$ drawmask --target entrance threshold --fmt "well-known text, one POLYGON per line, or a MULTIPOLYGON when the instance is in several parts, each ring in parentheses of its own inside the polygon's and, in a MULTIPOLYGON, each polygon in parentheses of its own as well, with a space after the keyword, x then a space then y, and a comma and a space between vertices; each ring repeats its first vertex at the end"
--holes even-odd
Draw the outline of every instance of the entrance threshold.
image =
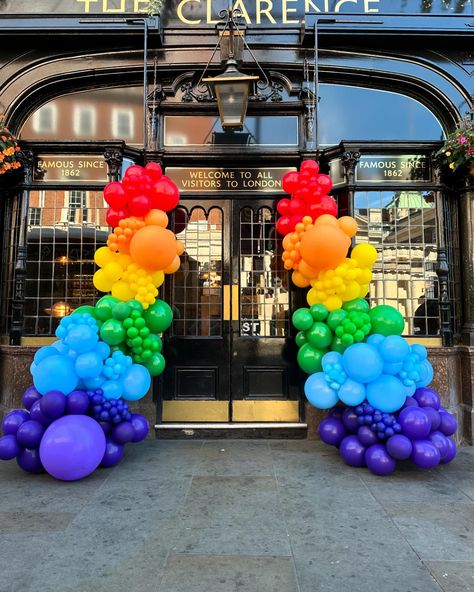
POLYGON ((187 438, 193 439, 220 438, 232 438, 236 439, 247 438, 286 438, 299 439, 307 437, 307 424, 300 422, 276 422, 240 423, 171 423, 157 424, 155 426, 156 437, 160 439, 187 438))

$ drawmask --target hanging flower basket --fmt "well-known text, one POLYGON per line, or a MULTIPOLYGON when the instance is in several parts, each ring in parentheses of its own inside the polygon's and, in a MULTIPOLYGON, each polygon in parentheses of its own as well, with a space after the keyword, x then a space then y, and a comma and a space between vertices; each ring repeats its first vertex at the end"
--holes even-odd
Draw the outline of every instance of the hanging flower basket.
POLYGON ((11 133, 5 125, 4 120, 4 116, 0 116, 0 176, 10 171, 17 169, 21 167, 21 163, 18 157, 18 153, 20 152, 20 148, 17 143, 16 139, 11 133))
POLYGON ((474 175, 474 108, 472 108, 469 114, 460 121, 454 132, 448 135, 444 145, 437 153, 437 155, 443 157, 444 161, 452 170, 456 170, 460 167, 464 167, 468 170, 469 174, 474 175))

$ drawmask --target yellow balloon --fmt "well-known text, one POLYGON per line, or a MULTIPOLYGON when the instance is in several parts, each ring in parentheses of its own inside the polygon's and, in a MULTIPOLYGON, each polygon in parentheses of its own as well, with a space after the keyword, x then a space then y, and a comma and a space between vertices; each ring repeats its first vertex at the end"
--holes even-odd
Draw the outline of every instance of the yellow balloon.
POLYGON ((113 262, 107 264, 103 269, 105 275, 109 279, 114 282, 119 280, 123 273, 123 269, 118 262, 113 262))
POLYGON ((121 301, 126 301, 130 300, 134 298, 135 294, 131 289, 129 284, 125 281, 119 280, 114 283, 111 290, 113 296, 117 298, 121 301))
POLYGON ((94 260, 96 264, 100 267, 104 267, 108 264, 117 261, 118 254, 114 253, 107 247, 102 247, 97 249, 94 255, 94 260))
POLYGON ((342 299, 339 296, 333 295, 327 298, 323 303, 330 312, 334 310, 339 309, 341 308, 343 303, 342 299))
POLYGON ((353 260, 357 261, 358 265, 363 268, 372 268, 377 259, 377 251, 372 245, 368 244, 359 244, 352 250, 351 257, 353 260))
POLYGON ((151 276, 151 280, 154 285, 154 286, 158 287, 162 285, 165 279, 164 272, 162 271, 156 271, 158 272, 154 272, 151 276))
POLYGON ((120 265, 123 269, 127 269, 127 267, 133 263, 133 261, 130 255, 124 254, 117 254, 117 258, 116 260, 120 265))
POLYGON ((306 297, 308 302, 309 306, 319 303, 319 301, 317 297, 317 291, 315 288, 311 288, 308 292, 306 297))
POLYGON ((344 301, 350 301, 355 299, 359 297, 360 291, 360 284, 355 281, 351 281, 346 284, 346 289, 344 292, 343 297, 344 301))
POLYGON ((97 290, 104 292, 109 292, 112 288, 114 282, 107 277, 103 269, 99 269, 93 276, 93 283, 97 290))
POLYGON ((360 286, 360 289, 359 298, 364 298, 367 294, 369 291, 369 286, 368 284, 364 284, 360 286))
POLYGON ((369 284, 372 279, 372 273, 370 269, 364 268, 360 270, 360 273, 358 278, 358 282, 361 284, 369 284))

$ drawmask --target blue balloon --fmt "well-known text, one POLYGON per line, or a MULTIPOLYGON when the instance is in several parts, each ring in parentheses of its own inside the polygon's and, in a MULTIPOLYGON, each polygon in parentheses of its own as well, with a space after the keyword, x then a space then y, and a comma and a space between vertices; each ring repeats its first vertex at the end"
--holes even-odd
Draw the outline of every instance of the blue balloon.
MULTIPOLYGON (((151 376, 148 370, 143 366, 139 364, 132 364, 127 370, 122 378, 123 390, 122 398, 131 401, 139 400, 146 395, 151 385, 151 376)), ((329 406, 332 407, 335 403, 329 406)))
POLYGON ((110 353, 110 346, 104 342, 103 341, 99 341, 96 345, 95 350, 102 360, 104 360, 109 357, 110 353))
POLYGON ((384 342, 380 344, 379 351, 386 363, 400 363, 410 354, 410 346, 406 340, 400 336, 396 335, 390 335, 385 338, 384 342))
POLYGON ((102 374, 97 377, 93 378, 88 378, 83 380, 84 385, 87 389, 91 389, 94 390, 100 388, 106 380, 104 376, 102 374))
POLYGON ((51 346, 45 346, 43 347, 42 347, 35 353, 34 358, 34 362, 37 366, 41 361, 50 356, 58 354, 58 350, 55 348, 51 346))
POLYGON ((373 381, 382 374, 384 364, 383 359, 376 348, 372 345, 365 343, 357 343, 348 347, 342 356, 344 369, 350 378, 361 383, 369 383, 373 381))
POLYGON ((386 374, 396 375, 397 374, 403 369, 403 363, 393 363, 385 362, 384 364, 383 373, 386 374))
POLYGON ((386 337, 380 334, 372 334, 366 339, 366 343, 367 343, 377 348, 384 342, 385 338, 386 337))
POLYGON ((77 374, 80 378, 97 378, 101 374, 103 367, 103 362, 100 356, 95 351, 91 351, 79 355, 75 361, 75 370, 77 374))
POLYGON ((415 354, 420 360, 424 360, 427 359, 428 353, 426 347, 420 344, 413 344, 411 347, 411 352, 415 354))
POLYGON ((59 340, 50 345, 54 348, 60 353, 67 353, 68 349, 69 349, 67 345, 61 340, 59 340))
POLYGON ((429 386, 428 385, 432 382, 434 374, 433 368, 430 362, 426 359, 421 362, 420 368, 420 377, 416 384, 417 388, 429 386))
POLYGON ((107 399, 118 399, 122 396, 124 389, 123 385, 120 381, 112 380, 107 380, 100 386, 103 391, 103 396, 107 399))
POLYGON ((88 324, 81 323, 79 324, 75 324, 69 327, 68 333, 64 340, 67 345, 78 353, 84 353, 94 348, 98 341, 98 336, 96 331, 88 324))
POLYGON ((323 357, 321 362, 323 370, 326 370, 332 366, 337 364, 341 364, 341 371, 342 369, 342 355, 338 352, 333 351, 326 353, 323 357))
POLYGON ((405 391, 405 393, 407 397, 411 397, 416 391, 417 388, 415 384, 408 386, 404 385, 405 391))
POLYGON ((43 395, 50 391, 56 390, 62 392, 65 396, 74 390, 78 383, 78 377, 75 371, 73 360, 66 356, 58 354, 49 356, 41 361, 37 366, 34 372, 33 381, 35 387, 39 393, 43 395))
POLYGON ((383 374, 372 382, 368 384, 366 389, 368 402, 374 407, 385 413, 393 412, 399 410, 405 402, 406 398, 405 388, 402 382, 394 376, 383 374))
POLYGON ((345 404, 349 406, 356 406, 362 403, 366 397, 366 389, 364 385, 349 378, 345 382, 340 388, 338 392, 339 399, 345 404))
POLYGON ((324 373, 321 372, 310 375, 306 380, 304 388, 305 394, 309 402, 314 406, 321 409, 328 409, 336 405, 339 400, 337 393, 329 386, 325 378, 324 373))

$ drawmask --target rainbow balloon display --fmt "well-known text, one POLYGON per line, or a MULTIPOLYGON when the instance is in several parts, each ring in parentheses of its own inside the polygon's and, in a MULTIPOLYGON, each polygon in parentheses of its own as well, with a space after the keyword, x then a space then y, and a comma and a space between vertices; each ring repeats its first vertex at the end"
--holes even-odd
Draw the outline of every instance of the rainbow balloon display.
POLYGON ((301 288, 309 288, 307 295, 308 308, 300 308, 293 313, 292 322, 297 331, 296 342, 299 348, 297 359, 300 368, 309 375, 304 388, 307 399, 316 408, 329 410, 329 416, 320 424, 319 433, 323 441, 338 448, 343 459, 348 465, 367 468, 376 475, 387 475, 395 470, 397 461, 410 460, 418 467, 427 469, 452 461, 456 454, 456 445, 452 437, 457 429, 456 418, 441 406, 440 396, 429 387, 434 375, 426 348, 419 344, 410 345, 402 336, 405 321, 399 311, 390 306, 381 305, 371 308, 365 299, 377 257, 377 250, 371 244, 358 244, 347 255, 357 231, 357 222, 349 215, 337 219, 337 204, 328 194, 333 186, 330 177, 319 173, 318 162, 311 160, 302 162, 299 172, 289 172, 282 180, 283 189, 292 196, 281 200, 276 208, 281 215, 276 226, 278 232, 284 236, 282 257, 286 270, 292 270, 292 283, 301 288))
POLYGON ((94 259, 98 267, 93 279, 95 287, 106 294, 93 306, 81 306, 69 316, 62 319, 56 331, 57 342, 38 350, 31 365, 33 384, 23 395, 24 409, 11 411, 3 420, 0 441, 0 460, 17 460, 18 465, 26 471, 36 473, 46 471, 59 480, 77 480, 90 474, 99 466, 111 467, 121 460, 125 443, 141 441, 148 435, 149 427, 145 417, 131 412, 129 403, 143 398, 150 389, 152 377, 162 374, 165 366, 160 335, 172 324, 172 311, 168 304, 157 297, 165 276, 178 270, 184 246, 167 227, 168 219, 166 212, 175 208, 179 201, 179 189, 162 171, 158 164, 150 163, 143 167, 135 165, 128 168, 122 181, 108 184, 104 190, 104 198, 110 206, 105 217, 112 228, 106 246, 97 249, 94 259))

